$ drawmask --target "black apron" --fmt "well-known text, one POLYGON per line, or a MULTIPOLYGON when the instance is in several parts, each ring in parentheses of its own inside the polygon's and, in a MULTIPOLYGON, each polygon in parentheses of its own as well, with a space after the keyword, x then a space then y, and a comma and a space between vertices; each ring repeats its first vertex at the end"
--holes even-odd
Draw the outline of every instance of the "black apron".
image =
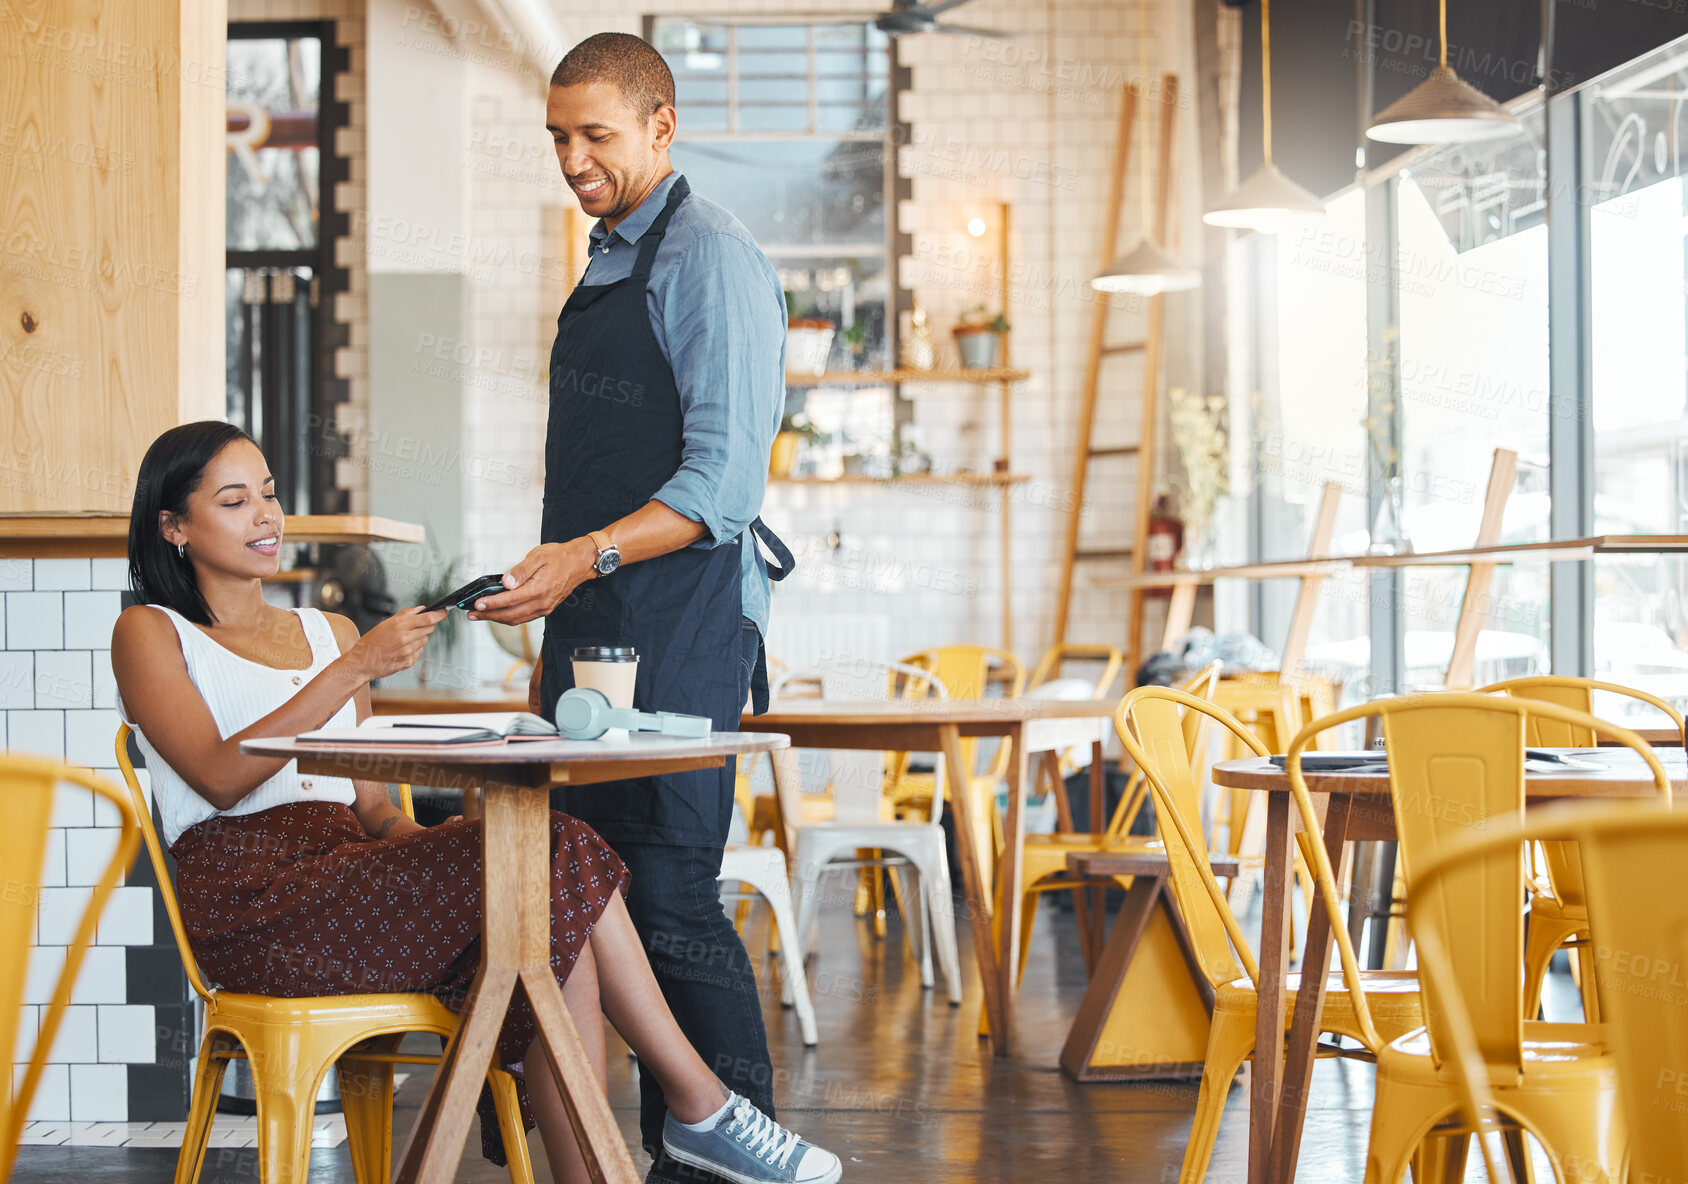
MULTIPOLYGON (((646 294, 652 263, 673 214, 690 192, 682 176, 673 183, 664 208, 641 238, 633 273, 618 282, 576 286, 560 314, 549 369, 550 400, 541 542, 558 544, 603 528, 647 504, 682 465, 683 419, 677 383, 651 329, 646 294)), ((571 652, 580 645, 633 645, 639 653, 634 706, 708 716, 718 731, 737 731, 746 696, 741 659, 742 537, 708 548, 687 547, 582 583, 548 616, 542 645, 541 710, 554 721, 556 698, 573 684, 571 652)), ((608 841, 722 847, 731 818, 735 761, 722 768, 554 791, 552 805, 590 824, 608 841)), ((780 565, 769 578, 782 579, 791 567, 790 552, 758 520, 750 528, 769 545, 780 565)))

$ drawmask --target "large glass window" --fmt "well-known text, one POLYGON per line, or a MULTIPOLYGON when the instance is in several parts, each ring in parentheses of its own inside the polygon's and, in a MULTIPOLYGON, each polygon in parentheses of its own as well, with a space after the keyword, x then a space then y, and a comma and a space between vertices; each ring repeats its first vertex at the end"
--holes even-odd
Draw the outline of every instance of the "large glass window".
MULTIPOLYGON (((1537 541, 1549 538, 1547 237, 1541 115, 1525 115, 1522 133, 1497 142, 1456 146, 1431 154, 1400 174, 1396 182, 1397 240, 1394 258, 1398 319, 1401 445, 1397 477, 1407 540, 1416 551, 1459 549, 1476 542, 1496 448, 1517 453, 1516 477, 1505 507, 1499 542, 1537 541)), ((1475 676, 1478 682, 1545 671, 1549 667, 1548 563, 1527 561, 1496 568, 1477 645, 1475 676)), ((1462 567, 1402 569, 1406 685, 1439 684, 1450 657, 1469 570, 1462 567)))
POLYGON ((824 320, 834 326, 828 369, 888 368, 886 319, 890 289, 885 202, 886 176, 891 154, 888 126, 889 40, 870 24, 725 24, 664 17, 652 20, 651 37, 674 71, 682 132, 671 153, 674 163, 700 191, 740 216, 779 272, 791 316, 824 320))
MULTIPOLYGON (((1688 533, 1688 390, 1684 370, 1688 319, 1684 235, 1688 228, 1688 162, 1684 161, 1683 99, 1688 98, 1688 53, 1678 45, 1644 59, 1585 93, 1584 181, 1589 199, 1592 401, 1595 459, 1594 522, 1597 533, 1688 533)), ((1595 564, 1594 675, 1647 690, 1688 708, 1688 629, 1681 591, 1688 561, 1679 555, 1600 557, 1595 564)), ((1646 713, 1639 705, 1614 702, 1601 707, 1627 719, 1646 713)))

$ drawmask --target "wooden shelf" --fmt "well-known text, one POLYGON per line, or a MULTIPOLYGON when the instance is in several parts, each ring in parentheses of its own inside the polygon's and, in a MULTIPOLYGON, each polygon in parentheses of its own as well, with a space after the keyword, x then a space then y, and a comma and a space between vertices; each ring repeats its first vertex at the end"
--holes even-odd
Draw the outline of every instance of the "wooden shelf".
POLYGON ((899 368, 891 371, 830 371, 819 374, 786 372, 787 387, 806 387, 830 385, 847 385, 860 386, 950 382, 981 384, 1021 382, 1030 377, 1029 371, 1001 368, 974 370, 921 371, 899 368))
POLYGON ((1300 578, 1311 576, 1328 576, 1338 573, 1355 561, 1344 557, 1318 560, 1304 559, 1261 563, 1195 571, 1150 572, 1113 578, 1099 577, 1091 582, 1098 587, 1150 588, 1168 588, 1183 585, 1204 585, 1223 578, 1255 579, 1300 578))
POLYGON ((797 486, 816 486, 842 484, 887 486, 894 485, 953 485, 976 486, 1007 486, 1031 480, 1030 474, 991 473, 906 474, 894 477, 879 477, 864 475, 847 475, 830 478, 809 478, 782 476, 770 476, 768 483, 797 486))
POLYGON ((1601 535, 1576 539, 1493 545, 1444 551, 1355 557, 1351 562, 1356 566, 1386 568, 1469 565, 1475 563, 1509 563, 1521 559, 1552 561, 1588 559, 1600 555, 1688 553, 1688 535, 1601 535))
MULTIPOLYGON (((76 513, 54 514, 27 513, 23 514, 0 514, 0 558, 124 557, 127 553, 129 515, 125 513, 76 513)), ((378 517, 349 515, 303 515, 287 518, 282 544, 317 543, 424 542, 426 530, 420 525, 378 517)))

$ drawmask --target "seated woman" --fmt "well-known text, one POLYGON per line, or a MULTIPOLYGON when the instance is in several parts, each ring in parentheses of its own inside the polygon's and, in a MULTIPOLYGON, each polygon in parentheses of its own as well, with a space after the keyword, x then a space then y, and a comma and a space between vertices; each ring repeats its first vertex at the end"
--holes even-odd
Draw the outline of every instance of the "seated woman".
MULTIPOLYGON (((138 477, 128 544, 132 587, 142 603, 124 610, 115 626, 111 653, 123 718, 136 727, 169 848, 177 860, 177 888, 191 945, 205 974, 227 990, 282 996, 418 991, 460 1010, 478 964, 482 835, 479 823, 459 820, 423 829, 391 805, 385 784, 297 774, 296 762, 241 754, 240 741, 353 724, 369 715, 369 682, 413 666, 443 615, 410 608, 360 635, 351 620, 310 609, 286 610, 265 603, 260 582, 277 571, 285 521, 258 446, 236 427, 207 420, 170 429, 149 447, 138 477)), ((676 1159, 743 1183, 831 1184, 842 1176, 837 1157, 802 1140, 725 1088, 688 1043, 666 1006, 623 902, 629 875, 616 854, 584 823, 552 812, 552 965, 601 1085, 605 1074, 604 1018, 608 1018, 661 1086, 671 1109, 663 1143, 676 1159)), ((570 1182, 589 1179, 553 1076, 541 1070, 525 1077, 523 1111, 536 1120, 554 1177, 570 1182)), ((520 1077, 519 1064, 546 1065, 526 996, 518 990, 499 1037, 499 1056, 520 1077)), ((483 1142, 490 1158, 503 1162, 499 1130, 483 1105, 483 1142)))

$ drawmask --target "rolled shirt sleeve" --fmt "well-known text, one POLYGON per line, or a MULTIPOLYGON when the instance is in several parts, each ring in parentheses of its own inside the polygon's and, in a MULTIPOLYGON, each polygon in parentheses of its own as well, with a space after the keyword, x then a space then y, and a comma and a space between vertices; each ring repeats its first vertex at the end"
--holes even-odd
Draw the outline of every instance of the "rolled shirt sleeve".
POLYGON ((769 454, 784 405, 785 308, 777 274, 758 248, 729 233, 714 232, 701 236, 649 296, 656 306, 652 320, 676 378, 683 416, 682 460, 678 471, 655 493, 655 499, 705 527, 706 534, 694 546, 711 547, 736 539, 759 513, 766 488, 769 454))

